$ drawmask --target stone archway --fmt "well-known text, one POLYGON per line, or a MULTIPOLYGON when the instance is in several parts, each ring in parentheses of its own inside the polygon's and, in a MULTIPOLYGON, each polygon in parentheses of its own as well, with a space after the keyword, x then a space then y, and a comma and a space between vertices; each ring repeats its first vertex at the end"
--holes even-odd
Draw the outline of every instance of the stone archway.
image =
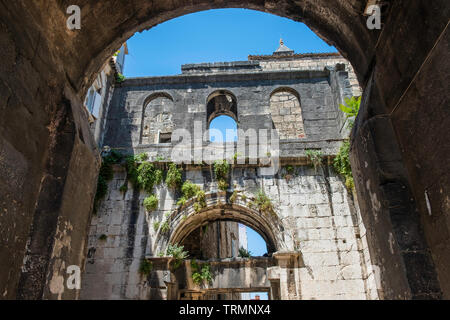
POLYGON ((227 200, 227 193, 223 192, 211 194, 206 194, 207 206, 197 213, 194 209, 194 200, 190 200, 183 207, 176 211, 169 217, 170 221, 170 235, 164 234, 160 231, 157 236, 152 252, 165 252, 169 244, 179 244, 193 231, 206 223, 220 220, 240 222, 250 227, 261 235, 266 242, 270 253, 284 250, 286 247, 284 243, 284 228, 282 223, 278 217, 266 214, 252 208, 251 209, 250 200, 244 200, 240 199, 233 203, 227 200))
POLYGON ((352 136, 352 159, 359 199, 368 234, 372 256, 381 269, 381 283, 386 298, 431 298, 450 297, 450 281, 448 267, 450 261, 449 215, 449 137, 449 42, 448 19, 450 8, 447 1, 395 1, 383 15, 384 26, 381 31, 367 29, 363 13, 367 1, 350 0, 337 2, 325 0, 287 1, 234 0, 217 2, 208 0, 171 2, 163 1, 126 1, 114 2, 85 0, 76 1, 83 11, 82 29, 71 31, 65 28, 67 17, 65 2, 50 0, 45 3, 12 1, 2 5, 0 30, 1 60, 0 90, 2 98, 0 108, 5 116, 0 119, 0 172, 3 178, 0 184, 3 214, 0 224, 5 231, 1 233, 2 255, 9 263, 0 268, 0 290, 4 298, 77 298, 77 292, 59 292, 56 284, 64 273, 64 265, 82 265, 86 231, 95 191, 95 176, 99 166, 98 154, 88 128, 87 116, 82 107, 82 97, 106 59, 134 33, 183 14, 214 8, 238 7, 266 11, 298 21, 304 22, 351 61, 364 90, 362 106, 352 136))

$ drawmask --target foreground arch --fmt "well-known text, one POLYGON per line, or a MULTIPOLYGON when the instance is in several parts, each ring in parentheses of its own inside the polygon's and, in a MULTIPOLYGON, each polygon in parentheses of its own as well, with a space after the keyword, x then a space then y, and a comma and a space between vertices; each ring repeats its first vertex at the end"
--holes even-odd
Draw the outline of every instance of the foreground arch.
POLYGON ((29 1, 25 3, 14 1, 2 3, 0 13, 0 67, 1 118, 0 123, 0 203, 3 214, 0 218, 1 261, 9 261, 0 267, 0 291, 3 298, 77 298, 77 291, 59 291, 66 265, 83 265, 85 238, 95 190, 95 177, 100 163, 95 143, 89 132, 87 116, 82 106, 82 101, 88 87, 106 60, 134 33, 183 14, 214 8, 239 7, 269 12, 305 23, 352 62, 364 91, 361 110, 352 133, 352 160, 361 211, 368 229, 369 247, 376 264, 380 266, 381 284, 386 298, 450 298, 450 264, 449 193, 450 178, 449 113, 450 35, 448 29, 449 6, 447 0, 396 1, 383 14, 384 27, 381 31, 367 29, 363 12, 367 1, 350 0, 342 1, 316 0, 292 1, 231 0, 215 2, 209 0, 189 1, 77 1, 82 10, 82 29, 70 31, 65 28, 67 17, 64 3, 54 0, 42 2, 29 1))

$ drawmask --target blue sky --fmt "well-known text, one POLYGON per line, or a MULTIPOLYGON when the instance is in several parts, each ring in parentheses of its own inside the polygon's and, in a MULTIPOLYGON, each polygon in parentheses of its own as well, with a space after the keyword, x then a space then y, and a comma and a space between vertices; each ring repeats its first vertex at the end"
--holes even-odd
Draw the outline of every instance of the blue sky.
POLYGON ((211 121, 210 126, 210 141, 214 142, 233 141, 237 141, 237 125, 233 118, 226 116, 222 115, 215 118, 211 121), (228 137, 227 134, 227 129, 228 131, 228 137))
POLYGON ((328 45, 317 36, 304 24, 270 14, 252 10, 242 9, 218 9, 194 13, 173 19, 156 26, 149 30, 136 34, 128 40, 129 53, 127 57, 124 75, 130 77, 172 75, 181 73, 181 65, 189 63, 216 62, 246 60, 249 54, 270 54, 278 48, 280 36, 282 37, 286 45, 297 53, 316 52, 336 52, 335 48, 328 45))

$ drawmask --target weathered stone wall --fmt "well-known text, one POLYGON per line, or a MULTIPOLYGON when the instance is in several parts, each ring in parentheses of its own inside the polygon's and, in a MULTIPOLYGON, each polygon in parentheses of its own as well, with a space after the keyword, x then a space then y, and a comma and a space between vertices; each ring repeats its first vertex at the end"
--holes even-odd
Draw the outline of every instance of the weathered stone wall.
MULTIPOLYGON (((274 127, 270 104, 272 94, 281 88, 286 88, 298 96, 306 139, 301 141, 297 138, 290 142, 303 146, 309 142, 314 146, 326 141, 329 148, 333 149, 332 154, 339 148, 339 139, 346 137, 341 131, 343 118, 337 104, 350 92, 339 92, 336 96, 335 89, 329 84, 334 74, 334 68, 313 71, 240 73, 221 74, 185 75, 129 79, 117 87, 112 98, 105 136, 104 145, 120 149, 125 153, 138 153, 142 151, 150 152, 150 155, 170 152, 170 145, 160 145, 139 140, 143 131, 143 139, 148 134, 146 130, 150 130, 149 121, 162 112, 160 107, 150 108, 146 106, 162 94, 170 99, 170 104, 165 111, 171 119, 172 129, 186 129, 194 140, 194 124, 198 120, 204 133, 208 127, 206 104, 207 98, 214 92, 225 88, 237 98, 237 115, 238 127, 245 131, 249 129, 270 129, 274 127)), ((341 82, 342 87, 347 85, 345 77, 341 82)), ((300 121, 298 117, 296 124, 300 121)))
MULTIPOLYGON (((260 176, 258 168, 233 168, 231 175, 230 185, 250 198, 261 188, 272 200, 283 230, 279 237, 277 250, 290 251, 297 251, 301 253, 304 265, 296 270, 296 298, 305 299, 376 299, 378 294, 365 236, 365 231, 359 213, 355 208, 352 197, 346 190, 340 178, 327 166, 317 171, 308 166, 297 166, 289 178, 285 178, 286 173, 285 169, 276 176, 260 176)), ((177 207, 177 197, 163 185, 157 188, 156 194, 160 202, 158 210, 150 213, 146 212, 142 204, 146 194, 129 190, 125 195, 118 190, 124 184, 125 170, 118 166, 115 177, 109 184, 109 192, 97 215, 93 217, 89 239, 89 254, 86 266, 86 272, 83 276, 82 298, 132 299, 150 298, 151 291, 145 277, 139 276, 139 264, 144 257, 156 257, 165 250, 165 242, 160 241, 161 231, 153 228, 155 222, 162 223, 167 221, 177 207), (100 240, 101 235, 107 235, 107 240, 100 240)), ((184 172, 185 178, 202 187, 207 194, 217 193, 217 185, 210 175, 210 167, 201 170, 189 170, 184 172)), ((167 239, 178 229, 183 228, 183 221, 180 225, 172 224, 169 234, 161 236, 167 239)), ((214 218, 205 215, 204 222, 214 218)))
POLYGON ((303 125, 302 112, 299 100, 294 93, 284 90, 280 90, 273 94, 270 99, 270 111, 274 125, 280 135, 280 139, 295 139, 304 138, 305 136, 303 125))
MULTIPOLYGON (((289 173, 284 170, 270 176, 264 175, 259 167, 237 167, 232 170, 229 192, 240 192, 252 199, 260 188, 272 199, 280 220, 274 233, 263 232, 268 226, 252 225, 252 219, 240 221, 259 231, 268 243, 269 255, 276 251, 301 252, 304 265, 292 267, 295 276, 282 280, 292 283, 287 287, 283 282, 281 292, 283 298, 297 299, 356 298, 361 299, 378 297, 363 225, 353 201, 353 196, 347 194, 342 182, 327 164, 317 172, 306 166, 305 149, 320 149, 327 158, 335 155, 346 132, 342 129, 345 122, 338 107, 344 96, 351 96, 348 63, 332 64, 343 59, 333 59, 314 69, 284 70, 261 70, 259 61, 189 65, 183 67, 183 74, 178 76, 128 79, 116 89, 109 110, 105 144, 126 153, 146 152, 153 159, 170 161, 172 148, 176 141, 169 143, 158 143, 158 134, 184 128, 196 141, 194 121, 198 121, 201 129, 206 130, 210 119, 206 110, 209 97, 217 92, 226 92, 235 99, 234 114, 240 130, 277 128, 281 137, 280 156, 283 163, 302 164, 289 173)), ((179 196, 162 187, 158 187, 159 209, 149 214, 141 206, 146 195, 131 190, 123 196, 118 190, 125 180, 125 172, 118 173, 110 184, 110 193, 100 209, 98 219, 94 217, 89 244, 91 256, 85 273, 83 295, 87 298, 96 298, 97 294, 109 298, 171 297, 167 290, 156 294, 158 287, 148 288, 147 283, 138 273, 140 261, 146 257, 155 257, 165 251, 173 233, 178 238, 184 220, 174 214, 178 209, 176 203, 179 196), (102 248, 106 243, 98 240, 104 233, 111 242, 111 247, 102 248), (161 226, 169 222, 171 230, 168 235, 161 232, 161 226), (89 286, 99 282, 105 283, 103 287, 89 286)), ((183 174, 184 179, 197 183, 209 196, 218 193, 217 184, 213 179, 212 169, 208 167, 202 170, 186 169, 183 174)), ((206 221, 220 220, 220 216, 208 214, 184 229, 194 232, 206 221)), ((210 144, 206 141, 200 141, 200 149, 210 144)), ((240 219, 232 214, 224 219, 240 219)), ((210 201, 207 208, 217 206, 210 201)), ((243 207, 249 208, 249 203, 242 203, 243 207)))
MULTIPOLYGON (((322 70, 328 67, 333 67, 337 64, 344 64, 348 72, 348 76, 349 82, 353 96, 361 96, 362 92, 357 78, 353 68, 349 61, 342 57, 336 56, 329 56, 331 57, 313 58, 289 58, 273 60, 263 60, 259 62, 262 70, 265 71, 281 71, 316 70, 322 70)), ((258 57, 253 58, 258 60, 258 57)))

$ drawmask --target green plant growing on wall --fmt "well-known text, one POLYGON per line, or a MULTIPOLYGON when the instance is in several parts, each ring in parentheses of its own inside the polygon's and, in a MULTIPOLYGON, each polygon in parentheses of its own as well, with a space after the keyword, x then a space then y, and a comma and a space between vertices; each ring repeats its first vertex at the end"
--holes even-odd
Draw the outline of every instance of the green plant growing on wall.
POLYGON ((291 175, 294 173, 294 167, 291 165, 287 165, 285 168, 286 172, 291 175))
POLYGON ((158 169, 151 163, 147 162, 143 162, 138 166, 137 171, 137 183, 140 188, 150 194, 153 192, 154 186, 162 182, 163 174, 162 170, 158 169))
POLYGON ((157 197, 153 194, 148 197, 144 199, 143 204, 145 208, 148 212, 151 212, 157 209, 158 207, 159 202, 157 197))
POLYGON ((139 189, 140 191, 141 187, 138 181, 139 172, 138 170, 139 164, 147 160, 148 158, 147 154, 146 153, 142 153, 138 155, 131 155, 126 158, 125 164, 127 172, 127 180, 131 182, 134 188, 139 189))
POLYGON ((143 260, 142 258, 139 268, 139 273, 143 276, 149 276, 153 269, 153 265, 151 262, 144 258, 143 260))
POLYGON ((177 206, 182 207, 186 204, 187 200, 183 195, 179 200, 178 198, 177 205, 177 206))
POLYGON ((305 150, 305 153, 307 158, 312 164, 316 173, 317 173, 317 169, 320 167, 322 167, 322 161, 323 153, 319 150, 305 150))
POLYGON ((169 232, 170 230, 170 225, 169 221, 165 220, 167 221, 164 221, 161 225, 161 233, 163 233, 164 234, 169 232))
POLYGON ((99 237, 99 240, 104 241, 108 240, 107 239, 107 235, 103 234, 99 237))
POLYGON ((178 269, 180 266, 183 260, 184 260, 188 257, 189 253, 186 251, 184 251, 184 246, 180 246, 179 244, 169 244, 168 248, 166 252, 166 256, 173 257, 174 259, 174 263, 173 265, 174 269, 178 269))
POLYGON ((155 161, 158 162, 166 160, 165 159, 165 157, 163 156, 158 155, 155 157, 155 161))
POLYGON ((218 182, 218 186, 219 190, 225 191, 228 189, 228 185, 229 186, 227 182, 230 166, 226 160, 222 160, 222 161, 218 160, 214 162, 214 171, 216 178, 218 182))
POLYGON ((341 146, 340 149, 333 162, 333 166, 337 173, 341 174, 345 179, 345 184, 348 190, 351 191, 354 189, 354 183, 349 156, 350 146, 350 142, 346 139, 341 146))
POLYGON ((218 189, 225 192, 228 189, 229 185, 227 182, 228 181, 223 180, 219 180, 218 183, 218 189))
POLYGON ((126 193, 128 190, 128 184, 126 180, 125 183, 120 187, 119 191, 123 193, 126 193))
POLYGON ((175 163, 170 163, 168 173, 167 171, 166 183, 169 188, 173 190, 178 190, 182 184, 182 173, 180 169, 178 169, 175 163))
POLYGON ((160 222, 156 221, 153 223, 153 228, 155 232, 157 232, 160 226, 160 222))
POLYGON ((242 247, 239 248, 238 256, 242 258, 251 258, 251 252, 246 249, 242 247))
POLYGON ((116 83, 120 83, 124 82, 126 78, 123 74, 119 73, 117 73, 115 77, 116 83))
POLYGON ((285 166, 285 173, 283 173, 282 177, 285 178, 288 183, 293 176, 295 171, 295 170, 293 166, 292 165, 289 165, 285 166))
POLYGON ((271 200, 265 193, 261 188, 257 193, 253 201, 252 201, 250 206, 258 208, 259 211, 265 213, 265 214, 269 214, 273 216, 276 216, 276 211, 275 213, 274 207, 271 200))
POLYGON ((237 189, 236 191, 235 189, 229 199, 230 203, 232 204, 236 202, 238 195, 237 189))
POLYGON ((191 261, 192 277, 194 284, 199 285, 203 284, 204 283, 211 283, 213 280, 213 276, 211 272, 211 269, 210 264, 203 264, 200 268, 200 266, 196 261, 195 259, 191 261))
POLYGON ((98 207, 99 203, 106 195, 108 191, 108 181, 112 180, 114 175, 113 169, 112 165, 120 163, 123 158, 122 154, 114 150, 112 150, 109 155, 102 157, 102 164, 100 168, 98 177, 96 194, 94 200, 94 213, 98 212, 98 207))
POLYGON ((202 190, 201 190, 197 192, 195 202, 193 206, 194 207, 194 211, 197 213, 206 207, 206 195, 204 191, 202 190))
MULTIPOLYGON (((361 97, 353 97, 349 98, 345 98, 345 104, 340 104, 339 106, 342 112, 343 111, 346 115, 347 119, 350 118, 356 117, 360 109, 361 97)), ((349 120, 348 128, 352 128, 354 124, 354 120, 349 120)))
POLYGON ((146 153, 143 153, 138 155, 132 156, 128 156, 125 163, 127 172, 127 181, 125 181, 126 185, 129 180, 135 189, 139 190, 143 190, 151 195, 144 200, 143 204, 147 211, 150 212, 157 209, 158 205, 158 199, 153 193, 154 186, 161 183, 163 179, 163 171, 155 167, 154 164, 145 161, 149 159, 146 153))
POLYGON ((197 196, 197 194, 201 191, 202 191, 200 187, 197 185, 188 180, 186 180, 183 184, 181 189, 183 196, 178 200, 177 205, 180 206, 184 206, 187 201, 192 198, 197 196))

